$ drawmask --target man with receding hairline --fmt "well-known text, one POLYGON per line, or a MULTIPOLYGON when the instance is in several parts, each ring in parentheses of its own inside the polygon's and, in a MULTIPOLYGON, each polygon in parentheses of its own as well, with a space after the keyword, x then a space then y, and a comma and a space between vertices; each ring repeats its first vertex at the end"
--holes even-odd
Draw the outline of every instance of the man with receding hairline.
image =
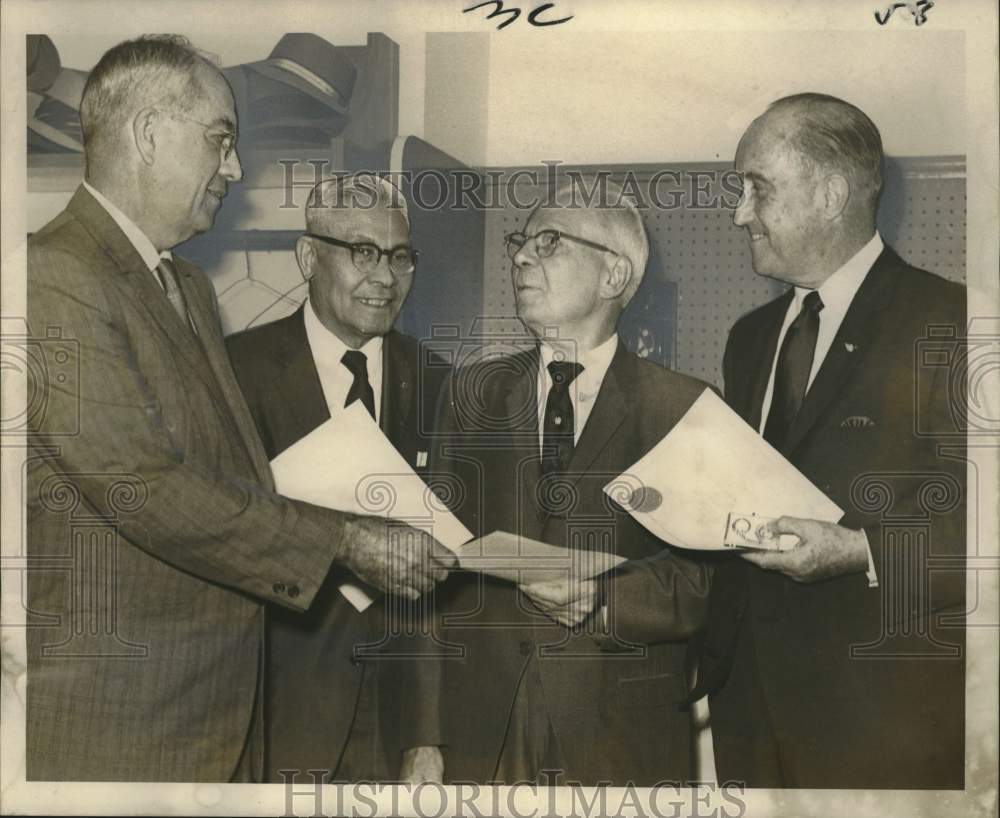
POLYGON ((243 177, 236 144, 236 110, 223 75, 182 37, 154 36, 123 42, 105 53, 88 78, 81 107, 86 162, 85 179, 66 209, 28 240, 27 297, 29 324, 42 340, 58 336, 78 351, 76 376, 45 381, 45 409, 31 416, 27 506, 28 601, 27 779, 38 781, 252 781, 262 776, 262 706, 260 690, 266 602, 300 612, 309 608, 331 566, 343 567, 380 589, 416 597, 444 576, 453 560, 429 537, 413 530, 414 549, 390 550, 384 521, 293 502, 274 493, 268 461, 226 355, 212 285, 200 270, 170 252, 172 247, 211 227, 230 183, 243 177), (71 560, 72 570, 47 570, 71 560))
MULTIPOLYGON (((228 337, 227 345, 236 375, 271 460, 359 398, 388 439, 415 471, 425 474, 437 399, 449 367, 429 352, 422 357, 419 342, 392 329, 419 269, 417 252, 411 245, 407 203, 398 189, 385 178, 363 173, 321 181, 311 192, 305 208, 306 232, 296 243, 296 259, 310 290, 304 304, 290 316, 228 337)), ((266 779, 277 783, 287 779, 281 770, 324 771, 326 781, 440 780, 442 773, 438 729, 438 664, 426 639, 401 639, 398 633, 406 615, 419 620, 422 612, 369 590, 375 601, 362 612, 354 609, 337 586, 359 580, 348 571, 332 571, 306 615, 276 610, 269 620, 266 683, 266 779)))
POLYGON ((562 581, 517 586, 483 576, 455 577, 439 590, 447 644, 460 646, 459 655, 443 659, 445 768, 448 780, 513 783, 649 785, 665 780, 685 780, 690 772, 688 716, 678 708, 685 696, 684 641, 700 628, 708 592, 707 568, 660 542, 604 494, 602 489, 660 441, 706 388, 704 383, 658 366, 627 351, 615 332, 619 317, 643 280, 649 246, 638 209, 611 183, 605 197, 587 205, 566 200, 567 188, 556 191, 556 206, 536 208, 521 231, 506 236, 518 316, 538 342, 531 350, 458 369, 444 400, 433 468, 457 478, 456 512, 475 535, 506 531, 565 547, 614 552, 630 561, 612 575, 590 581, 572 575, 562 581))
POLYGON ((838 523, 782 517, 772 524, 773 532, 798 536, 798 545, 785 552, 750 552, 719 567, 693 700, 708 692, 719 779, 744 781, 751 787, 962 788, 964 747, 964 440, 958 420, 951 415, 948 366, 933 379, 917 380, 919 343, 929 337, 946 351, 948 334, 961 337, 965 321, 965 288, 908 265, 882 239, 875 226, 881 182, 882 146, 878 129, 860 109, 834 97, 807 92, 776 101, 749 126, 737 149, 736 166, 745 184, 733 221, 748 230, 754 272, 793 285, 784 295, 742 317, 731 330, 723 365, 727 402, 846 513, 838 523))

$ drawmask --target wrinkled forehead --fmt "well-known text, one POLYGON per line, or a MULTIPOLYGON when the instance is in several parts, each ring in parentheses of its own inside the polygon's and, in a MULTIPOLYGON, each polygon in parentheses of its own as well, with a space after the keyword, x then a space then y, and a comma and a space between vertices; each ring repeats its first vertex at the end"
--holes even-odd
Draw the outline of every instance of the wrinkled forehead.
POLYGON ((526 224, 525 231, 530 236, 542 230, 552 229, 600 242, 602 238, 606 238, 609 232, 608 216, 595 208, 570 207, 554 208, 539 207, 531 216, 526 224))

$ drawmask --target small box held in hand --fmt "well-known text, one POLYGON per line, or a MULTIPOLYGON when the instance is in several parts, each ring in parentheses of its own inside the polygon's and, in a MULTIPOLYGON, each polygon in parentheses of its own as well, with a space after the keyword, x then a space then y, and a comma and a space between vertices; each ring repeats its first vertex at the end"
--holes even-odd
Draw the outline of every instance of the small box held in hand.
POLYGON ((760 516, 755 513, 729 512, 724 545, 729 548, 786 551, 794 547, 800 541, 797 536, 788 534, 778 535, 771 532, 769 525, 778 518, 760 516))

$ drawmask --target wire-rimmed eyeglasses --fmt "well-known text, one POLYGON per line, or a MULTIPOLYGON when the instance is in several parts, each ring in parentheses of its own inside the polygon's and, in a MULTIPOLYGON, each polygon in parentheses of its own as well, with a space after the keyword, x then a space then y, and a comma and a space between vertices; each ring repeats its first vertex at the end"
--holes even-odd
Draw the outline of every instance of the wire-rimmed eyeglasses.
POLYGON ((237 134, 230 130, 214 133, 208 133, 220 126, 205 123, 173 110, 157 109, 179 119, 201 126, 205 131, 205 138, 217 145, 223 162, 228 161, 236 148, 237 134))
POLYGON ((417 264, 419 255, 417 250, 406 245, 400 245, 390 248, 381 248, 369 242, 347 242, 333 237, 307 233, 307 237, 313 238, 330 245, 350 250, 352 261, 359 272, 366 274, 375 269, 382 259, 383 255, 387 257, 389 269, 397 276, 407 275, 413 273, 417 264))
POLYGON ((539 258, 548 258, 555 252, 561 240, 565 239, 599 251, 620 255, 621 254, 604 245, 554 229, 546 229, 530 236, 521 231, 512 232, 504 236, 508 254, 511 259, 531 240, 535 239, 535 252, 539 258))

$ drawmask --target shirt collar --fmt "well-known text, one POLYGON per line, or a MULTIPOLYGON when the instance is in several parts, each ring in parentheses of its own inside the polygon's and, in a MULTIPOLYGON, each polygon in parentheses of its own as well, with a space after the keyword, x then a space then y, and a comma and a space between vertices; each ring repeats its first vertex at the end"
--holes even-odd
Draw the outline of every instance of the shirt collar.
MULTIPOLYGON (((324 326, 316 314, 310 299, 307 297, 304 309, 304 318, 307 337, 314 359, 318 366, 339 367, 344 354, 349 348, 339 337, 324 326)), ((381 368, 383 336, 374 336, 358 350, 366 355, 369 378, 371 378, 376 367, 381 368)))
POLYGON ((161 258, 172 259, 170 251, 158 252, 153 244, 143 231, 113 203, 84 179, 83 186, 105 210, 122 231, 138 253, 149 270, 155 270, 161 258))
MULTIPOLYGON (((579 377, 578 390, 583 391, 589 391, 587 386, 599 388, 610 365, 616 351, 618 343, 618 335, 614 332, 608 339, 597 346, 580 354, 576 360, 585 368, 579 377)), ((543 341, 540 345, 541 367, 543 374, 547 375, 548 364, 556 359, 556 351, 543 341)))
MULTIPOLYGON (((823 308, 827 315, 835 314, 840 315, 846 314, 848 308, 865 278, 884 248, 884 243, 877 230, 870 241, 840 268, 836 271, 817 289, 823 304, 823 308)), ((801 309, 802 302, 810 290, 796 287, 794 291, 794 307, 796 315, 801 309)))

